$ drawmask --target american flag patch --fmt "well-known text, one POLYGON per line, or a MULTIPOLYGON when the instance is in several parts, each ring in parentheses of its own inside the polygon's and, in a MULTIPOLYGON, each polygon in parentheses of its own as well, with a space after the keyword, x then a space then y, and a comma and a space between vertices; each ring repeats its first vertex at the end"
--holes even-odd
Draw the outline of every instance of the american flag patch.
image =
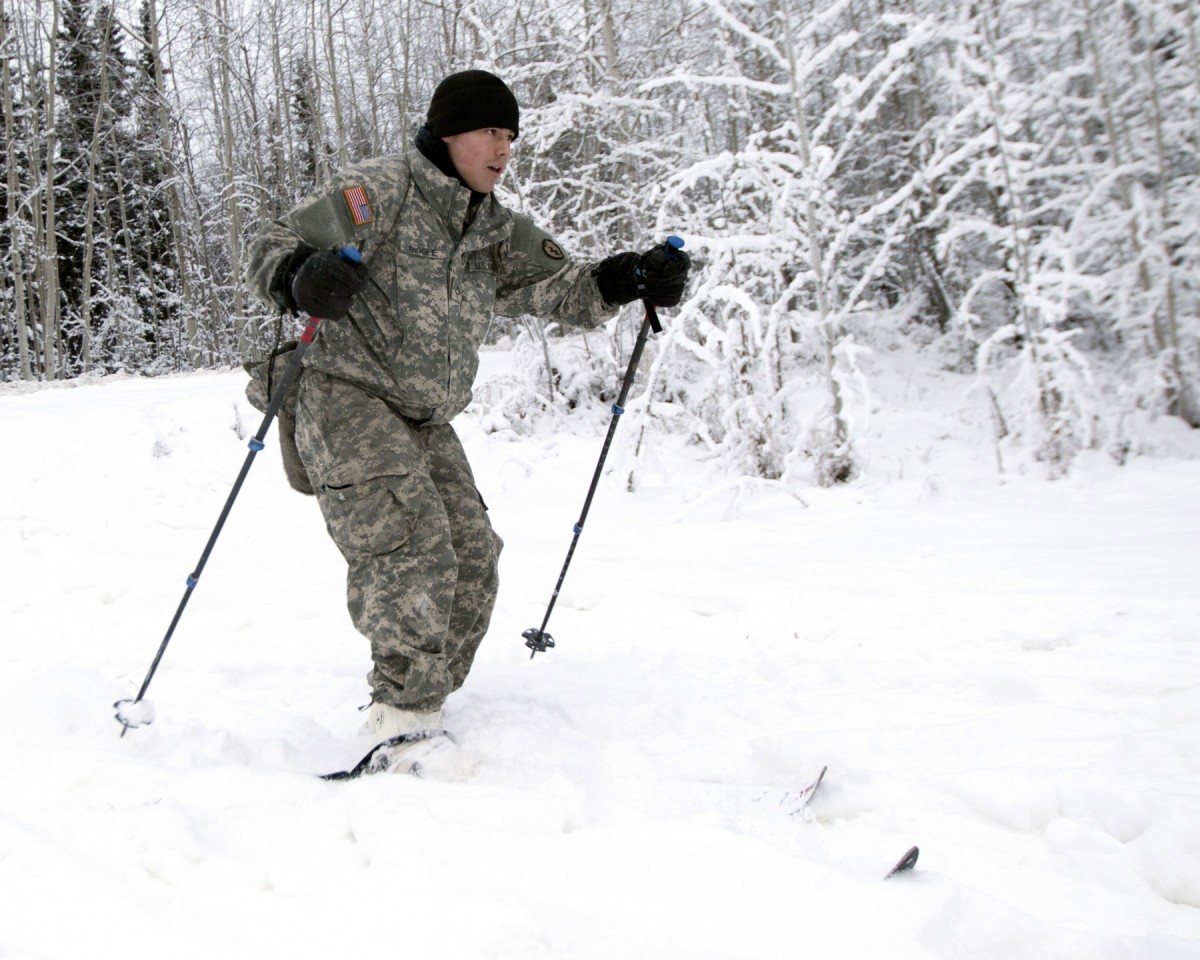
POLYGON ((354 186, 343 191, 354 225, 361 226, 372 222, 375 218, 364 188, 360 186, 354 186))

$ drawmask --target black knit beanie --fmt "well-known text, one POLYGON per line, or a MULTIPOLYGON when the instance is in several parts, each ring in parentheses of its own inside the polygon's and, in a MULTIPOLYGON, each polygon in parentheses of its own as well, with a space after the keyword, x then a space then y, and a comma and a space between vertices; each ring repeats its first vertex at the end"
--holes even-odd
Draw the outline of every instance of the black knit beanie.
POLYGON ((519 108, 514 95, 502 80, 489 72, 481 70, 469 70, 449 75, 437 87, 431 100, 426 122, 434 136, 440 138, 489 127, 509 129, 518 134, 519 108))

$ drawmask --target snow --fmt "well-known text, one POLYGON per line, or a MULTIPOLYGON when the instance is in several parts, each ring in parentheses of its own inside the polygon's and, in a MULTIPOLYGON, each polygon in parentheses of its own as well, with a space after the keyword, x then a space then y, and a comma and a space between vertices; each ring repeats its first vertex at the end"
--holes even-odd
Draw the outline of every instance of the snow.
POLYGON ((133 729, 153 722, 154 716, 154 711, 152 702, 146 699, 129 698, 114 702, 114 716, 123 726, 133 729))
MULTIPOLYGON (((664 442, 634 462, 624 422, 549 627, 558 647, 531 660, 520 633, 541 622, 593 470, 606 421, 528 437, 483 432, 480 410, 457 421, 505 548, 499 609, 467 686, 447 704, 447 723, 481 761, 466 784, 384 776, 330 784, 312 774, 351 766, 370 744, 362 728, 368 654, 343 608, 343 567, 312 501, 288 490, 273 443, 259 455, 148 692, 155 722, 120 735, 113 702, 135 696, 259 425, 236 372, 1 388, 0 651, 0 957, 10 960, 129 956, 319 958, 383 953, 436 958, 910 958, 1160 960, 1200 955, 1200 438, 1169 420, 1141 424, 1141 445, 1124 467, 1094 451, 1053 484, 1009 449, 999 476, 984 407, 966 380, 888 355, 871 359, 873 406, 861 477, 831 490, 722 479, 693 453, 664 442), (810 806, 793 815, 787 801, 827 764, 830 770, 810 806), (922 847, 917 870, 884 882, 883 875, 911 844, 922 847)), ((503 369, 507 354, 488 354, 485 376, 503 369)))

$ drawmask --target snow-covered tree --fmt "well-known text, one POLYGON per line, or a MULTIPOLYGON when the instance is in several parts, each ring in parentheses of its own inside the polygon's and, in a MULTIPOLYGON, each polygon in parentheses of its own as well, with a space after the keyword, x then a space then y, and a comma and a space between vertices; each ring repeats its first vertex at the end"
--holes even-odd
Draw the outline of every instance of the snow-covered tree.
MULTIPOLYGON (((689 435, 731 473, 830 484, 853 477, 870 452, 868 366, 858 361, 879 341, 876 324, 907 324, 944 364, 978 374, 1003 453, 1019 446, 1061 476, 1085 447, 1122 440, 1115 425, 1135 409, 1200 425, 1200 30, 1193 7, 1170 0, 1125 4, 1110 0, 812 0, 689 0, 669 6, 622 0, 312 0, 241 5, 224 0, 143 0, 133 23, 127 7, 89 0, 1 1, 5 242, 0 250, 0 376, 50 378, 120 368, 147 372, 228 363, 263 352, 277 334, 277 316, 243 292, 241 254, 252 232, 342 165, 407 144, 439 79, 451 70, 482 66, 508 78, 523 105, 522 136, 502 192, 582 256, 597 257, 683 235, 697 264, 691 294, 647 353, 633 405, 642 416, 633 441, 657 430, 689 435)), ((514 336, 530 370, 520 393, 533 406, 598 407, 615 389, 643 317, 633 304, 604 332, 570 344, 534 323, 497 324, 496 334, 514 336)))

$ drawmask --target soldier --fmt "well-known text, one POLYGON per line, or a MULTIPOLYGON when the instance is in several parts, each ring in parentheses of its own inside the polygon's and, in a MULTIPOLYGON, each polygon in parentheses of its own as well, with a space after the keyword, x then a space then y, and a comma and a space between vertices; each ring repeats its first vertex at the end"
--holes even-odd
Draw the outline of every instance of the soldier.
POLYGON ((689 266, 686 256, 656 248, 644 254, 621 253, 598 262, 577 262, 527 217, 506 208, 493 196, 519 132, 519 104, 501 79, 480 69, 451 74, 437 88, 411 150, 352 165, 257 236, 250 250, 249 284, 258 295, 293 313, 302 312, 327 320, 306 355, 295 399, 295 446, 331 536, 348 563, 348 607, 355 627, 371 641, 369 725, 378 743, 387 741, 390 770, 427 773, 456 752, 441 723, 445 698, 463 684, 488 625, 498 587, 497 562, 501 548, 451 420, 469 403, 480 343, 494 315, 530 315, 588 328, 603 323, 622 305, 642 297, 664 307, 680 302, 689 266), (361 252, 361 264, 337 253, 349 245, 361 252))

